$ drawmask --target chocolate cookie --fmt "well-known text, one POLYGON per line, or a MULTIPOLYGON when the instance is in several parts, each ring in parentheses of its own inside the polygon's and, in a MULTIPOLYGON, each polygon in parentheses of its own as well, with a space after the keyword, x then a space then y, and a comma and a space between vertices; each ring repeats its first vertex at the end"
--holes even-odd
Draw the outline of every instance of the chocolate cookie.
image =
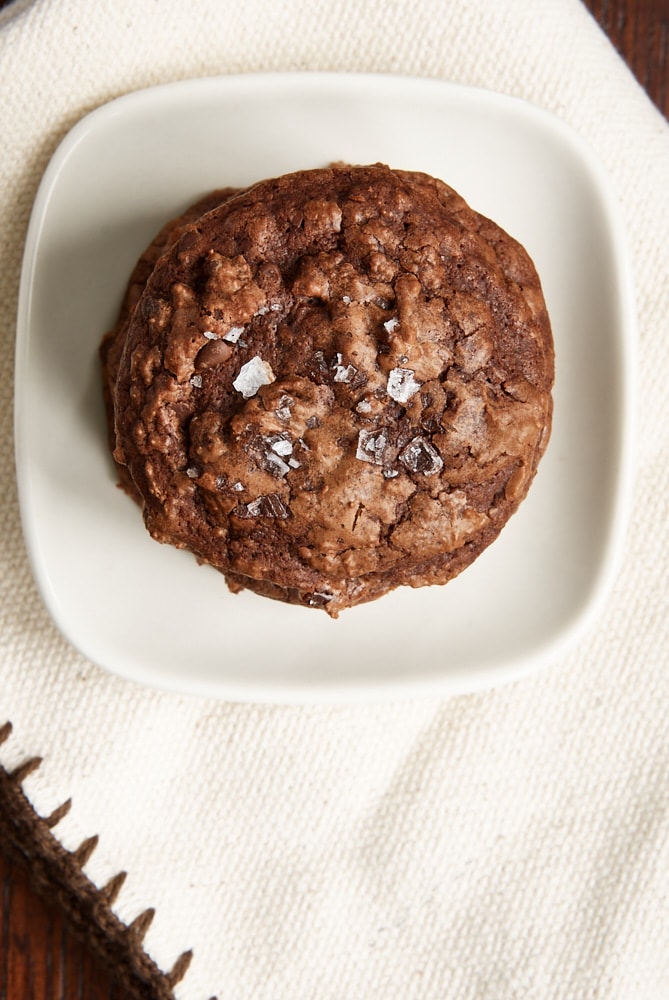
POLYGON ((143 507, 146 526, 155 539, 188 549, 223 572, 232 590, 245 588, 285 601, 325 609, 331 616, 401 585, 419 586, 448 582, 491 543, 526 494, 550 434, 554 358, 550 326, 537 273, 525 250, 494 223, 473 211, 453 189, 430 176, 377 166, 336 166, 268 179, 238 194, 224 193, 217 208, 176 229, 134 279, 117 331, 107 342, 107 372, 116 456, 143 507))

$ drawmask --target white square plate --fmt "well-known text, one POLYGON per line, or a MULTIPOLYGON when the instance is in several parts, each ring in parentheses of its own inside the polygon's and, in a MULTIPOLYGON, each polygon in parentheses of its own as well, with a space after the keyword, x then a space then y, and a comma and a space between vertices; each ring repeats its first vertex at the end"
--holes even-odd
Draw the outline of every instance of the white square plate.
POLYGON ((617 566, 628 502, 634 321, 631 280, 618 213, 604 173, 586 146, 560 120, 514 99, 440 82, 377 76, 293 74, 226 77, 175 83, 120 98, 83 118, 60 145, 42 180, 27 237, 18 316, 16 371, 16 449, 22 520, 36 580, 55 622, 74 645, 103 667, 140 682, 234 699, 296 701, 463 692, 517 677, 564 651, 599 610, 617 566), (218 572, 197 565, 192 556, 151 541, 136 507, 118 488, 106 443, 97 354, 100 337, 112 324, 134 261, 163 222, 215 186, 242 186, 283 172, 328 164, 335 159, 431 172, 457 189, 475 209, 493 218, 528 248, 541 276, 554 331, 557 363, 553 436, 529 496, 495 543, 460 577, 443 588, 402 589, 332 620, 320 612, 279 604, 248 593, 232 596, 218 572))

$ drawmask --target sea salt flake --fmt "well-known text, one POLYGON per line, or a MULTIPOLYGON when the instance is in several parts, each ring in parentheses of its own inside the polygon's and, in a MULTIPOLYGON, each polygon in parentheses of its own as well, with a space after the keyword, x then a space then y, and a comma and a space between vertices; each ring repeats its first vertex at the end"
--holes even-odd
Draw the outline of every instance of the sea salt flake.
POLYGON ((197 388, 201 388, 203 383, 202 375, 195 374, 191 376, 189 381, 192 386, 197 388))
POLYGON ((242 394, 245 400, 255 395, 261 386, 270 384, 275 381, 275 376, 270 365, 257 355, 241 367, 239 374, 233 382, 233 387, 242 394))
POLYGON ((325 374, 328 370, 328 365, 323 351, 318 350, 314 352, 314 360, 319 370, 325 374))
POLYGON ((291 468, 296 469, 301 467, 301 463, 298 461, 293 457, 292 457, 288 459, 288 464, 291 468))
POLYGON ((244 488, 243 484, 239 481, 238 481, 233 484, 233 490, 237 492, 240 492, 244 490, 244 488))
POLYGON ((443 462, 439 454, 431 444, 422 437, 418 436, 410 441, 400 454, 399 458, 409 471, 416 473, 422 472, 426 476, 437 474, 443 467, 443 462))
POLYGON ((399 326, 399 320, 397 317, 393 317, 383 323, 386 332, 391 333, 399 326))
POLYGON ((350 296, 348 295, 343 295, 342 298, 342 302, 345 304, 350 304, 352 300, 350 296))
POLYGON ((334 369, 334 381, 340 383, 346 383, 351 382, 359 370, 354 365, 342 365, 342 354, 337 351, 330 366, 334 369))
POLYGON ((274 303, 269 307, 271 311, 276 312, 281 311, 282 306, 278 303, 274 303))
POLYGON ((211 340, 218 340, 219 338, 217 334, 214 331, 208 330, 203 331, 203 335, 206 339, 211 340))
POLYGON ((255 517, 260 516, 284 519, 289 516, 289 510, 284 504, 278 494, 269 494, 271 495, 261 496, 245 505, 245 509, 249 515, 255 517))
POLYGON ((241 335, 244 331, 244 327, 236 326, 228 330, 226 334, 223 335, 223 340, 233 344, 238 342, 241 335))
POLYGON ((286 436, 279 434, 271 434, 262 437, 263 451, 263 459, 272 472, 282 477, 288 473, 290 467, 284 459, 292 454, 293 446, 292 441, 286 436))
POLYGON ((200 470, 196 467, 193 466, 186 469, 186 474, 189 478, 193 479, 197 478, 200 474, 200 470))
POLYGON ((292 415, 291 408, 294 404, 294 400, 286 394, 283 394, 278 401, 278 406, 275 413, 278 418, 283 421, 289 421, 292 415))
POLYGON ((352 365, 345 366, 339 365, 335 368, 334 381, 340 383, 347 383, 351 382, 357 373, 358 369, 352 365))
POLYGON ((292 454, 293 445, 291 441, 283 438, 279 438, 273 441, 270 445, 273 451, 282 456, 288 456, 292 454))
POLYGON ((387 392, 390 397, 396 401, 402 404, 406 403, 420 388, 422 383, 415 380, 413 370, 404 368, 393 368, 389 374, 387 385, 387 392))
POLYGON ((357 459, 374 464, 383 465, 383 456, 387 442, 387 435, 383 429, 377 432, 369 431, 365 429, 361 429, 359 433, 356 455, 357 459))
POLYGON ((398 476, 398 470, 383 469, 383 476, 387 479, 394 478, 398 476))
POLYGON ((309 606, 314 607, 321 607, 333 599, 334 595, 315 591, 310 596, 308 602, 309 606))
POLYGON ((360 413, 366 413, 370 412, 372 408, 371 404, 369 400, 363 399, 358 403, 356 407, 356 411, 360 413))
POLYGON ((271 466, 278 472, 280 476, 285 476, 289 470, 288 464, 278 455, 270 450, 265 456, 268 463, 271 466))

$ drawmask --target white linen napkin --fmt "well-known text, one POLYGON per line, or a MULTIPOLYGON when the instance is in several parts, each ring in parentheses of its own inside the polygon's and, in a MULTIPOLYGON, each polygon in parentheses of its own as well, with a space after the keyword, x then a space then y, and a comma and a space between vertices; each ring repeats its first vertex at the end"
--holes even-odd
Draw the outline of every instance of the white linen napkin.
POLYGON ((126 924, 150 906, 157 910, 143 945, 163 971, 188 947, 195 957, 174 993, 181 1000, 284 1000, 581 998, 661 1000, 669 995, 669 432, 667 327, 669 316, 669 129, 578 0, 381 0, 221 2, 217 0, 20 0, 0 15, 0 284, 2 493, 0 503, 0 722, 12 720, 13 734, 0 748, 0 762, 7 770, 38 754, 44 761, 24 782, 25 793, 41 817, 70 797, 73 807, 53 832, 71 851, 93 833, 101 838, 84 869, 98 887, 123 868, 129 874, 113 908, 126 924), (13 338, 22 248, 37 183, 59 140, 83 114, 117 95, 165 81, 225 73, 286 70, 366 71, 425 76, 489 88, 526 99, 554 112, 586 138, 606 167, 622 205, 637 285, 640 333, 638 442, 633 515, 622 571, 598 624, 570 655, 535 676, 498 690, 438 701, 333 707, 237 705, 149 690, 109 675, 78 655, 54 628, 37 593, 23 548, 13 470, 12 413, 13 338))

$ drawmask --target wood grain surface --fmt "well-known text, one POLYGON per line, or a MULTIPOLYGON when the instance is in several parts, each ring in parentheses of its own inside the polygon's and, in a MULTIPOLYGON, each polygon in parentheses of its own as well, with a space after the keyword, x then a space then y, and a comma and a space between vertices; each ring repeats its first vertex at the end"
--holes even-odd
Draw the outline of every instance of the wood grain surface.
POLYGON ((0 901, 0 996, 3 1000, 123 1000, 123 996, 110 973, 70 931, 57 907, 42 900, 33 889, 27 867, 11 863, 0 854, 0 881, 2 894, 0 901))
MULTIPOLYGON (((0 1000, 123 1000, 120 988, 114 981, 113 969, 106 969, 72 933, 54 904, 43 901, 32 889, 29 870, 22 865, 10 862, 0 853, 0 1000)), ((660 110, 669 118, 669 0, 584 0, 585 4, 660 110)), ((0 0, 0 7, 7 6, 6 0, 0 0)))
POLYGON ((669 119, 669 0, 585 0, 585 4, 656 105, 669 119))

